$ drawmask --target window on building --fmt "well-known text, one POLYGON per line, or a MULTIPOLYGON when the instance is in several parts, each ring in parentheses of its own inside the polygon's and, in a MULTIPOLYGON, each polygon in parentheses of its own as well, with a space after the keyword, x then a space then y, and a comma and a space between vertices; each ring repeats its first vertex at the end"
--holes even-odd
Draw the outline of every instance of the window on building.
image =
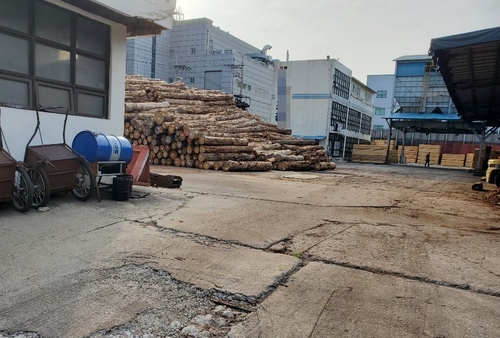
POLYGON ((194 77, 190 77, 189 80, 190 83, 194 83, 195 82, 195 78, 194 77))
POLYGON ((107 117, 108 104, 110 54, 110 27, 106 25, 40 0, 1 0, 0 5, 0 44, 2 48, 0 55, 0 105, 31 109, 38 105, 48 106, 61 105, 68 107, 73 114, 100 118, 107 117))
POLYGON ((379 98, 387 98, 387 90, 378 90, 376 93, 376 97, 379 98))
POLYGON ((362 114, 358 111, 353 109, 349 109, 348 120, 347 125, 347 129, 351 131, 358 132, 360 131, 361 115, 362 114))
POLYGON ((174 56, 175 52, 175 50, 174 49, 170 49, 169 51, 169 55, 172 56, 174 56))
POLYGON ((381 116, 385 115, 385 108, 375 108, 375 115, 379 115, 381 116))
POLYGON ((361 133, 366 135, 370 135, 371 131, 372 117, 368 115, 364 114, 361 114, 361 127, 360 131, 361 133))
POLYGON ((365 101, 370 102, 372 101, 372 95, 369 93, 365 93, 364 97, 365 96, 364 100, 365 98, 365 101))
POLYGON ((352 87, 352 94, 357 96, 360 97, 361 93, 361 88, 355 84, 353 84, 352 87))
POLYGON ((338 123, 342 124, 344 128, 345 127, 347 118, 348 107, 337 102, 332 102, 331 121, 329 125, 334 126, 338 123))
POLYGON ((350 80, 349 76, 345 74, 337 69, 335 69, 334 79, 333 86, 333 93, 345 99, 349 99, 350 80))
POLYGON ((196 54, 196 48, 191 48, 191 54, 196 54))
POLYGON ((371 129, 376 130, 381 130, 385 129, 383 127, 383 125, 373 125, 373 128, 371 129))

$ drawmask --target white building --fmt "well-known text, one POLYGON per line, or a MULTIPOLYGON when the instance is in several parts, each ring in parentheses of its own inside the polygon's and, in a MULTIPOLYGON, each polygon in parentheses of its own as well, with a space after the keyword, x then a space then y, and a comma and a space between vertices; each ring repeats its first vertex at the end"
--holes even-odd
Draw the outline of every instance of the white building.
POLYGON ((306 139, 314 139, 326 148, 331 156, 336 157, 351 158, 353 145, 369 141, 373 111, 372 103, 374 91, 356 79, 352 77, 352 71, 337 60, 326 59, 324 60, 310 60, 281 62, 278 68, 278 109, 277 118, 279 127, 292 129, 293 135, 306 139))
POLYGON ((258 115, 264 122, 274 122, 275 106, 276 77, 271 58, 267 54, 268 46, 261 48, 255 47, 213 25, 212 21, 206 18, 176 21, 172 30, 163 32, 160 36, 146 38, 130 39, 127 46, 127 74, 159 78, 171 82, 180 77, 189 86, 197 88, 219 90, 232 94, 250 97, 243 100, 250 104, 248 111, 253 114, 258 115))
POLYGON ((376 92, 373 102, 374 106, 374 113, 372 121, 372 138, 384 138, 383 129, 388 130, 388 126, 387 121, 383 118, 393 112, 394 108, 394 99, 395 75, 391 74, 386 74, 384 75, 368 75, 367 80, 367 85, 376 92))
MULTIPOLYGON (((0 6, 0 105, 2 126, 11 154, 18 160, 23 160, 25 147, 34 130, 36 123, 35 107, 39 105, 60 105, 68 107, 71 112, 67 126, 66 139, 69 144, 79 131, 88 130, 110 134, 122 135, 124 110, 126 38, 130 36, 158 34, 164 29, 171 28, 176 0, 162 0, 153 2, 146 0, 125 1, 115 0, 1 0, 0 6)), ((41 113, 41 127, 44 144, 61 143, 64 115, 52 113, 41 113)), ((32 145, 40 144, 40 138, 36 137, 32 145)))

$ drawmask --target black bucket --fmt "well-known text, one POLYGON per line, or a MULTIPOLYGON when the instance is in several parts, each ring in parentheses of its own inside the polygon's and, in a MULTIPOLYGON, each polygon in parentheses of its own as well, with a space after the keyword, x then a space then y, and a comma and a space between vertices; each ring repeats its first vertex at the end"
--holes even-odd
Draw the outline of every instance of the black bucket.
POLYGON ((112 199, 118 201, 125 201, 129 200, 132 189, 133 177, 132 175, 123 175, 121 176, 117 176, 113 178, 112 193, 112 199))

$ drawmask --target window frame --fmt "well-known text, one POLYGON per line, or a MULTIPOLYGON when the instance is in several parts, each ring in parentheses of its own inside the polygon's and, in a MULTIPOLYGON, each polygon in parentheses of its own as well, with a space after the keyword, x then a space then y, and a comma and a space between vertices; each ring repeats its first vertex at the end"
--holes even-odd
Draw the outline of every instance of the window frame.
POLYGON ((376 93, 376 98, 387 98, 387 90, 378 90, 376 93))
MULTIPOLYGON (((70 91, 70 114, 78 116, 109 119, 111 54, 111 46, 112 42, 111 31, 111 27, 104 23, 66 9, 48 2, 39 0, 27 0, 28 5, 29 25, 27 33, 0 26, 0 33, 16 38, 23 39, 28 41, 28 58, 29 70, 27 74, 18 73, 6 70, 0 69, 0 77, 12 81, 27 82, 29 89, 28 97, 29 101, 28 106, 23 106, 24 109, 33 109, 40 103, 39 88, 40 84, 58 89, 64 89, 70 91), (38 5, 47 6, 68 13, 70 18, 70 44, 68 45, 37 36, 35 29, 36 12, 34 7, 38 5), (38 45, 64 51, 70 54, 69 66, 70 70, 69 82, 61 81, 42 77, 36 74, 36 46, 38 45), (88 58, 104 62, 104 89, 85 86, 76 83, 77 75, 77 71, 76 62, 79 55, 88 58), (77 48, 77 27, 78 20, 89 21, 102 29, 105 36, 102 55, 94 52, 77 48), (88 94, 104 97, 104 107, 100 116, 85 114, 78 112, 78 102, 77 97, 79 92, 84 92, 88 94)), ((0 106, 12 107, 18 105, 1 102, 0 106)))

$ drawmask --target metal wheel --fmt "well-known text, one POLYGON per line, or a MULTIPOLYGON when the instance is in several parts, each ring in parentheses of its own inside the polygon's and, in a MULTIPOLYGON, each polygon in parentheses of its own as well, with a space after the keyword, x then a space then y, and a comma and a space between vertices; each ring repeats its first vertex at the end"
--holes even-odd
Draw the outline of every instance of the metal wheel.
POLYGON ((21 167, 17 167, 15 172, 14 183, 13 195, 12 199, 13 205, 16 210, 20 212, 26 212, 30 210, 32 206, 34 192, 33 191, 33 185, 30 179, 28 174, 25 169, 21 167))
POLYGON ((33 184, 34 192, 33 204, 33 208, 45 207, 48 203, 50 198, 50 189, 49 180, 44 170, 40 167, 36 167, 34 168, 30 168, 28 173, 33 184))
POLYGON ((93 174, 89 164, 84 160, 80 160, 78 169, 75 181, 75 186, 72 191, 72 194, 79 200, 85 201, 89 199, 93 194, 95 187, 95 182, 93 174))

